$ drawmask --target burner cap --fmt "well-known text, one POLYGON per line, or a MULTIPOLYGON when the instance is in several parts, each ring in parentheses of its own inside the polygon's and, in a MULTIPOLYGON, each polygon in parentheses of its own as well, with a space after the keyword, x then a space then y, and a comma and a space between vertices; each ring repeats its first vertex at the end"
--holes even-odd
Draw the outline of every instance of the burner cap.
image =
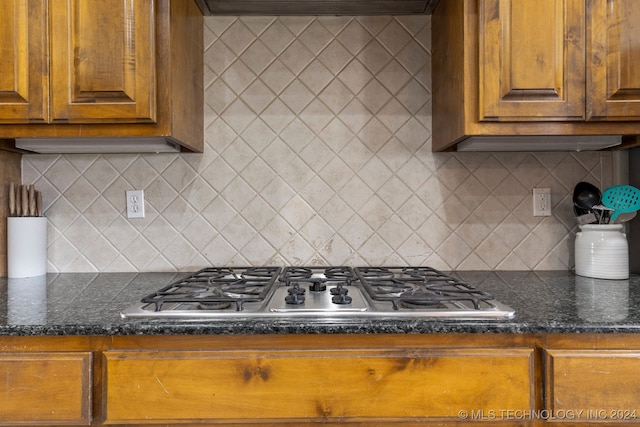
POLYGON ((205 301, 203 301, 198 303, 198 307, 199 309, 208 310, 222 310, 226 309, 230 307, 232 303, 230 302, 205 301))

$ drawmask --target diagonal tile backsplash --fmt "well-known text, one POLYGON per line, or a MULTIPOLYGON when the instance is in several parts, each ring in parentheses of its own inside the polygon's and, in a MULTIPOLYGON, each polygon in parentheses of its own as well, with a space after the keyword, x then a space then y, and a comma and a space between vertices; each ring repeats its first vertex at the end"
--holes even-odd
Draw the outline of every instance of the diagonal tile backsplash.
POLYGON ((49 270, 55 272, 130 271, 190 271, 210 265, 287 264, 396 264, 429 265, 443 269, 571 269, 574 222, 571 212, 571 190, 576 181, 587 180, 601 186, 611 182, 611 153, 431 153, 430 16, 375 17, 205 17, 205 150, 204 154, 108 155, 26 155, 23 159, 23 182, 34 183, 43 191, 49 223, 49 270), (552 188, 553 217, 532 217, 532 187, 552 188), (125 190, 144 189, 146 201, 146 218, 128 220, 125 215, 125 190))

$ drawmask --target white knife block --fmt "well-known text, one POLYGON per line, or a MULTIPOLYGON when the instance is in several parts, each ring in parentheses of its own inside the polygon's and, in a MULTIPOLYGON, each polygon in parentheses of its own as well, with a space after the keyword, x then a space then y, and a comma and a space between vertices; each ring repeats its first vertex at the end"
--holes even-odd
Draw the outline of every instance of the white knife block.
POLYGON ((8 278, 22 278, 42 276, 46 274, 47 266, 47 217, 7 217, 7 270, 8 278))

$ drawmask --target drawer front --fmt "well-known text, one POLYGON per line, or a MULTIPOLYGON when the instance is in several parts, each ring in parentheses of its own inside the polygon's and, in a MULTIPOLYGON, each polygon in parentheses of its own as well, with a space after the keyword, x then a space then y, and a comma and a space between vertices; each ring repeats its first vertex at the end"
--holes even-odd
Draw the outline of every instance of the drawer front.
POLYGON ((577 414, 582 411, 583 417, 595 421, 614 420, 627 421, 640 418, 640 350, 550 350, 545 351, 545 384, 546 408, 556 413, 571 411, 577 414))
POLYGON ((37 353, 0 353, 0 421, 0 425, 20 423, 28 425, 49 424, 59 424, 88 425, 91 421, 91 352, 39 352, 37 353))
POLYGON ((429 350, 394 351, 369 350, 257 351, 172 351, 157 352, 117 351, 104 353, 106 406, 104 410, 107 423, 192 421, 199 420, 311 420, 362 420, 436 417, 458 419, 460 411, 465 410, 478 414, 507 409, 529 410, 533 408, 533 351, 529 349, 497 350, 493 349, 429 350))

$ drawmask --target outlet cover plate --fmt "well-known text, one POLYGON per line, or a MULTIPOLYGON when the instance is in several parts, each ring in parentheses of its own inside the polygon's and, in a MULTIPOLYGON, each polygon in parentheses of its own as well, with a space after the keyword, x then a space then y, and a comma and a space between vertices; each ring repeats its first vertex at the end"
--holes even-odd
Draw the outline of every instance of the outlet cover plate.
POLYGON ((145 214, 144 205, 144 190, 126 190, 126 198, 127 218, 144 218, 145 214))

